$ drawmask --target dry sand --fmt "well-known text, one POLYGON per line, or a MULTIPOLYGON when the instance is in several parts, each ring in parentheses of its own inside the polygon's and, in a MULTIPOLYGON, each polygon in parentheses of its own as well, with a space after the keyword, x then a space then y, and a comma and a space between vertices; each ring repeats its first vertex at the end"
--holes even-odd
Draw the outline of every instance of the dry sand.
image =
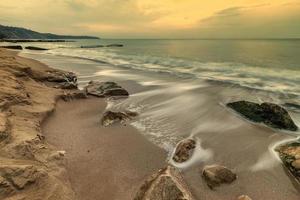
MULTIPOLYGON (((60 164, 60 158, 56 159, 57 151, 51 146, 46 143, 41 135, 41 122, 46 118, 48 114, 54 110, 56 101, 63 94, 63 90, 52 88, 57 84, 46 81, 47 77, 52 74, 53 70, 37 61, 16 56, 16 52, 0 49, 0 199, 24 200, 51 199, 74 199, 74 194, 70 186, 64 169, 60 164)), ((58 73, 65 73, 61 71, 55 71, 58 73)))
POLYGON ((106 106, 104 99, 91 98, 86 100, 77 100, 70 102, 59 101, 56 110, 50 118, 43 124, 43 133, 46 137, 48 142, 63 150, 66 150, 66 155, 67 163, 66 167, 69 174, 71 183, 78 199, 83 200, 107 199, 114 200, 131 200, 140 186, 147 177, 161 168, 166 166, 165 161, 167 156, 165 151, 159 148, 148 141, 131 126, 116 125, 109 127, 103 127, 100 123, 100 117, 106 106))

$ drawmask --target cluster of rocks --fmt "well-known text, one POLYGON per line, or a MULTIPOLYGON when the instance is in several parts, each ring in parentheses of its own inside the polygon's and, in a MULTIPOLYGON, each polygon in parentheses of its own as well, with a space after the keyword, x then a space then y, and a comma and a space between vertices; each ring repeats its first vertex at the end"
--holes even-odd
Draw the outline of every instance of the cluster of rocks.
POLYGON ((284 164, 291 173, 296 179, 300 184, 300 141, 293 141, 295 142, 291 142, 278 146, 276 149, 277 153, 278 152, 281 159, 284 164))
MULTIPOLYGON (((10 49, 17 50, 23 50, 23 47, 20 45, 11 45, 7 46, 0 46, 0 48, 10 49)), ((50 50, 48 49, 39 47, 31 46, 26 46, 25 49, 32 50, 41 51, 50 50)))
MULTIPOLYGON (((297 131, 298 128, 290 116, 287 110, 280 106, 276 104, 270 103, 264 103, 260 104, 247 101, 238 101, 236 102, 228 103, 227 106, 231 108, 253 122, 262 123, 272 128, 281 129, 291 131, 297 131)), ((300 182, 300 141, 294 141, 278 146, 276 149, 283 163, 295 178, 300 182)), ((292 106, 297 108, 298 105, 294 104, 284 104, 287 106, 292 106)))
POLYGON ((298 128, 295 124, 287 111, 279 105, 271 103, 264 103, 260 104, 247 101, 239 101, 235 102, 229 103, 226 105, 231 108, 253 122, 262 123, 263 123, 273 128, 282 129, 292 131, 296 131, 299 129, 298 128))
MULTIPOLYGON (((129 92, 115 82, 108 82, 90 81, 86 87, 84 89, 86 95, 90 95, 101 98, 125 98, 129 96, 129 92)), ((138 115, 136 112, 126 111, 121 112, 111 111, 109 110, 104 113, 101 120, 101 124, 104 126, 108 126, 113 124, 119 122, 124 125, 125 125, 127 121, 131 120, 138 115)))
MULTIPOLYGON (((163 169, 159 170, 159 171, 148 178, 143 184, 138 191, 134 199, 135 200, 180 200, 190 200, 195 199, 192 195, 182 177, 180 171, 176 168, 170 165, 163 169)), ((237 175, 229 169, 223 166, 219 165, 211 165, 209 166, 205 166, 202 171, 202 175, 203 179, 207 184, 210 189, 214 189, 214 188, 223 184, 229 184, 233 182, 237 179, 237 175)), ((172 158, 174 162, 182 163, 187 161, 191 158, 196 147, 196 141, 190 138, 178 143, 175 150, 174 154, 172 158)), ((239 197, 238 196, 238 200, 251 200, 249 196, 243 195, 239 197)))

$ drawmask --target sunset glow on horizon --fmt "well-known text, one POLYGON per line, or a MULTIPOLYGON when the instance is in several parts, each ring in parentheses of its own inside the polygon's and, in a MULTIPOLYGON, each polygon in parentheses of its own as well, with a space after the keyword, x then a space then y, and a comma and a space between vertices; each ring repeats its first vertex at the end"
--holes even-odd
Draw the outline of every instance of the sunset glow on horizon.
POLYGON ((158 1, 148 0, 45 0, 25 0, 21 2, 17 0, 1 0, 0 7, 1 14, 0 18, 1 24, 13 26, 19 26, 28 28, 42 32, 52 32, 62 34, 87 34, 94 35, 106 38, 295 38, 300 37, 300 1, 296 0, 214 0, 207 1, 201 0, 162 0, 158 1))

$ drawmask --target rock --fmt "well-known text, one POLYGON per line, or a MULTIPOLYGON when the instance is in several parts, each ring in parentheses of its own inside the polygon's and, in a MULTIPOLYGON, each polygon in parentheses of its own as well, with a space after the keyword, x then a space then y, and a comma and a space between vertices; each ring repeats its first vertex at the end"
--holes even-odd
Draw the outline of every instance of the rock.
POLYGON ((24 166, 6 167, 0 168, 0 176, 4 177, 9 181, 12 186, 19 190, 21 190, 25 188, 27 186, 36 182, 36 180, 42 177, 43 175, 43 173, 39 172, 36 168, 30 165, 26 165, 24 166))
POLYGON ((128 111, 122 112, 120 112, 106 111, 103 115, 101 122, 102 125, 104 126, 108 126, 117 122, 120 122, 121 124, 125 124, 125 123, 138 115, 137 113, 128 111))
POLYGON ((117 96, 121 97, 125 97, 129 96, 129 93, 123 88, 116 83, 114 82, 100 82, 92 81, 88 83, 88 84, 85 88, 87 94, 99 97, 113 97, 117 96))
POLYGON ((54 83, 54 87, 56 88, 65 89, 77 89, 77 77, 75 73, 71 72, 66 72, 58 70, 53 70, 49 71, 45 74, 39 75, 41 74, 36 74, 32 75, 34 79, 36 79, 42 81, 46 81, 50 83, 54 83))
POLYGON ((86 99, 87 97, 86 93, 84 92, 86 91, 76 90, 75 91, 67 92, 64 93, 61 97, 63 100, 67 102, 68 101, 74 100, 77 99, 86 99))
POLYGON ((204 167, 202 174, 204 179, 209 187, 209 188, 213 189, 213 188, 221 185, 222 184, 229 184, 236 180, 237 176, 237 175, 227 168, 223 166, 215 165, 210 165, 212 166, 208 166, 204 167))
POLYGON ((140 188, 135 197, 134 200, 192 200, 194 199, 182 177, 179 171, 175 168, 171 166, 169 166, 164 169, 159 170, 159 171, 148 178, 140 188))
POLYGON ((81 46, 80 48, 100 48, 105 46, 103 45, 89 45, 85 46, 81 46))
POLYGON ((35 50, 42 51, 49 50, 49 49, 37 47, 32 46, 28 46, 24 48, 30 50, 35 50))
POLYGON ((192 139, 187 139, 182 141, 177 145, 173 158, 173 159, 175 162, 182 163, 186 161, 191 157, 196 146, 196 142, 192 139))
POLYGON ((252 200, 249 196, 245 195, 240 195, 242 196, 239 196, 237 200, 252 200))
POLYGON ((9 137, 8 128, 8 123, 7 116, 3 113, 0 112, 0 142, 4 140, 9 137))
POLYGON ((245 101, 237 101, 239 102, 228 103, 227 106, 231 108, 245 117, 250 120, 255 121, 253 122, 263 123, 273 128, 282 129, 292 131, 297 131, 298 127, 295 124, 286 110, 278 105, 271 103, 265 103, 259 104, 251 102, 245 101))
POLYGON ((12 49, 17 50, 22 50, 23 49, 22 46, 18 45, 11 45, 9 46, 0 46, 0 48, 12 49))
POLYGON ((1 200, 3 198, 4 200, 4 196, 8 195, 14 192, 14 188, 12 186, 4 177, 0 176, 0 196, 1 200))
POLYGON ((121 44, 108 44, 110 45, 106 45, 106 47, 123 47, 125 45, 121 44))
POLYGON ((276 148, 276 150, 279 154, 279 156, 285 166, 298 181, 300 184, 300 141, 295 141, 293 142, 287 143, 280 146, 276 148))

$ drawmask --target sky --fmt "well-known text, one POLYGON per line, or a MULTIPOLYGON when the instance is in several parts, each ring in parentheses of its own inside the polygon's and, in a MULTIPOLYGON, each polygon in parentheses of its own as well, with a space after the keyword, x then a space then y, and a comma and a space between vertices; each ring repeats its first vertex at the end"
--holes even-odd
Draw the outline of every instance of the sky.
POLYGON ((40 32, 48 32, 60 34, 87 35, 92 35, 104 38, 300 38, 300 0, 0 0, 0 24, 5 25, 25 27, 40 32))

